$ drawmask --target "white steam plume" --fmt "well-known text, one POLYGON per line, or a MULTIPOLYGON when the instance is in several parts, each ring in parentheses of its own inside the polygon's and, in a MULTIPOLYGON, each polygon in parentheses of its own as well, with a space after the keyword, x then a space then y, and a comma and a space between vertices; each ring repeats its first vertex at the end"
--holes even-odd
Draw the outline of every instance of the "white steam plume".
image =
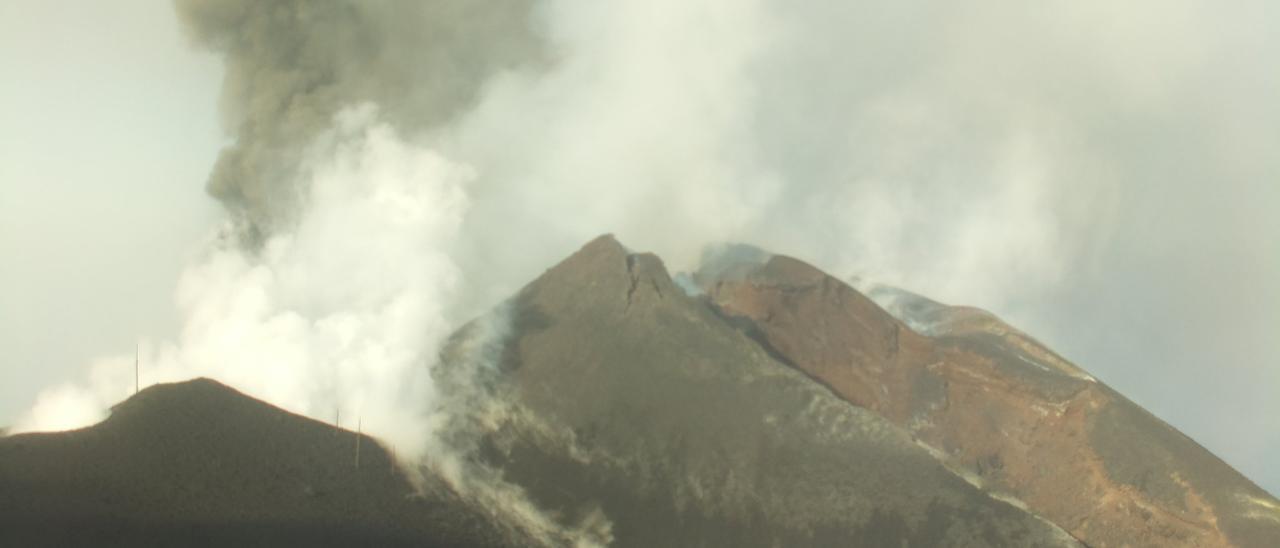
MULTIPOLYGON (((430 381, 422 376, 450 327, 482 312, 595 234, 614 231, 627 244, 658 252, 674 269, 689 268, 709 243, 740 240, 809 257, 819 263, 953 294, 995 302, 1011 279, 1049 280, 1057 273, 1058 221, 1047 205, 1051 192, 1040 144, 1018 125, 982 143, 985 158, 959 175, 987 181, 952 186, 944 173, 927 180, 899 168, 901 151, 863 157, 855 178, 830 157, 806 164, 767 148, 785 111, 767 92, 807 100, 803 90, 781 88, 769 78, 796 70, 790 50, 832 37, 796 35, 813 22, 757 0, 602 3, 560 0, 540 4, 529 24, 539 30, 552 64, 529 63, 491 73, 470 103, 427 101, 427 106, 375 93, 396 108, 380 108, 389 125, 372 125, 373 108, 337 111, 336 128, 319 133, 318 115, 369 95, 370 83, 342 80, 343 73, 377 80, 411 65, 339 70, 395 45, 357 46, 328 56, 265 54, 259 49, 311 43, 317 30, 271 12, 263 26, 230 34, 249 45, 216 43, 234 60, 226 94, 254 117, 237 123, 242 137, 215 170, 215 188, 244 187, 226 198, 233 212, 290 210, 274 219, 253 221, 262 243, 224 240, 186 274, 177 295, 186 323, 181 341, 148 357, 165 380, 206 373, 265 399, 317 418, 330 418, 334 408, 378 404, 419 414, 430 405, 430 381), (449 109, 449 123, 419 124, 402 112, 418 108, 449 109), (281 101, 297 95, 304 122, 281 101), (242 182, 231 176, 255 165, 266 166, 242 182), (323 68, 308 78, 283 77, 315 66, 323 68), (317 95, 306 83, 314 80, 335 91, 317 95), (277 120, 278 129, 262 128, 263 120, 277 120), (949 221, 919 233, 943 215, 949 221), (452 162, 477 168, 469 176, 452 162), (292 144, 277 154, 276 140, 292 144)), ((910 96, 892 103, 833 107, 878 135, 892 135, 919 122, 910 96)), ((816 118, 810 121, 833 140, 848 142, 860 128, 816 118)), ((385 27, 390 16, 376 4, 358 8, 351 23, 385 27)), ((299 3, 295 9, 333 26, 336 9, 299 3)), ((230 17, 210 15, 192 8, 204 33, 230 17)), ((125 394, 117 390, 99 400, 99 408, 125 394)), ((859 154, 856 150, 834 147, 829 154, 859 154)), ((369 431, 387 436, 373 419, 369 431)), ((502 39, 482 32, 476 40, 502 39)))
MULTIPOLYGON (((179 299, 187 318, 181 341, 161 345, 143 359, 171 375, 206 374, 323 420, 337 404, 369 408, 365 416, 430 411, 431 383, 423 376, 445 332, 497 302, 591 237, 605 231, 686 269, 709 242, 742 241, 809 260, 839 275, 860 274, 948 302, 983 305, 1051 341, 1056 309, 1076 308, 1090 290, 1142 295, 1155 305, 1202 293, 1210 274, 1280 279, 1280 263, 1257 262, 1266 238, 1237 236, 1277 232, 1271 214, 1280 162, 1266 145, 1280 143, 1280 76, 1253 63, 1279 51, 1267 3, 1245 2, 1228 9, 1208 2, 1061 2, 1032 6, 1006 0, 949 6, 914 2, 616 1, 559 0, 483 4, 454 0, 399 11, 397 2, 183 2, 179 11, 200 43, 224 53, 229 71, 223 99, 237 144, 226 152, 210 183, 243 232, 220 241, 185 277, 179 299), (1216 249, 1221 241, 1239 247, 1210 269, 1181 248, 1216 249), (1159 294, 1135 255, 1161 267, 1172 282, 1159 294), (370 111, 351 107, 375 103, 386 126, 369 122, 370 111), (239 348, 212 357, 231 332, 239 348), (253 357, 269 355, 290 366, 271 367, 253 357), (396 181, 373 184, 364 175, 380 173, 396 181)), ((128 364, 117 361, 92 373, 84 388, 51 389, 35 409, 51 426, 82 424, 128 392, 128 364)), ((1251 290, 1231 290, 1205 298, 1237 305, 1205 320, 1204 329, 1252 364, 1247 377, 1274 380, 1275 343, 1264 318, 1243 322, 1238 336, 1217 327, 1256 298, 1251 290)), ((1278 410, 1264 388, 1246 388, 1260 409, 1278 410)), ((1148 352, 1181 324, 1154 329, 1148 352)))
MULTIPOLYGON (((298 183, 310 189, 308 202, 295 227, 270 237, 257 252, 247 252, 221 235, 181 278, 176 298, 185 321, 179 341, 146 347, 142 373, 148 384, 208 375, 289 410, 323 420, 332 420, 338 409, 351 425, 360 416, 366 430, 395 444, 405 457, 416 457, 425 447, 428 431, 421 427, 433 398, 427 367, 454 324, 447 308, 461 276, 448 254, 468 205, 464 188, 474 173, 431 152, 406 143, 377 118, 377 109, 366 105, 340 113, 332 129, 322 134, 303 156, 298 183)), ((92 382, 81 388, 66 385, 46 393, 18 428, 25 431, 83 426, 133 390, 132 356, 121 356, 93 365, 92 382)))

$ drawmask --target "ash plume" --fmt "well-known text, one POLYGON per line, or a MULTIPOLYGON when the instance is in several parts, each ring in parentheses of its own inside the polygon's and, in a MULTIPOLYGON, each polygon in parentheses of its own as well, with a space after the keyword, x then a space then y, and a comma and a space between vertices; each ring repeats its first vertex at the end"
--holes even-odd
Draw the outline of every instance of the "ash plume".
POLYGON ((521 0, 499 2, 437 1, 430 2, 350 1, 345 0, 262 2, 246 0, 178 0, 174 7, 194 43, 222 54, 225 70, 221 101, 223 122, 235 141, 221 152, 208 181, 208 188, 250 232, 263 237, 295 219, 308 190, 293 183, 304 150, 342 108, 364 103, 377 104, 385 120, 399 131, 409 132, 457 118, 476 99, 484 81, 494 73, 536 63, 544 54, 531 22, 532 2, 521 0))
MULTIPOLYGON (((427 374, 450 331, 506 298, 551 264, 601 232, 661 256, 673 270, 693 270, 707 244, 740 241, 805 259, 833 273, 909 288, 940 301, 980 305, 1035 333, 1080 344, 1077 360, 1241 466, 1275 484, 1276 442, 1227 433, 1267 431, 1266 418, 1242 422, 1181 406, 1199 396, 1192 389, 1151 391, 1140 363, 1159 363, 1160 375, 1187 380, 1200 364, 1231 360, 1236 400, 1257 405, 1235 417, 1275 417, 1273 313, 1279 267, 1256 259, 1274 254, 1263 234, 1277 234, 1268 205, 1278 203, 1280 129, 1280 77, 1263 65, 1280 46, 1264 23, 1277 15, 1268 3, 1247 1, 1227 9, 1207 2, 1061 3, 1041 10, 1006 1, 939 7, 883 1, 786 4, 761 0, 416 2, 178 0, 177 15, 197 45, 221 53, 225 68, 221 106, 230 140, 206 183, 229 217, 179 283, 180 341, 143 341, 143 378, 156 382, 207 374, 280 406, 324 420, 364 413, 367 431, 394 442, 404 456, 424 452, 438 388, 427 374), (1130 334, 1089 331, 1103 313, 1132 317, 1130 334), (1203 348, 1167 344, 1170 331, 1218 336, 1203 348), (1222 290, 1205 291, 1207 280, 1245 280, 1222 290), (1209 313, 1189 319, 1184 302, 1209 313)), ((90 423, 132 390, 131 344, 129 354, 101 359, 82 382, 46 390, 21 429, 68 428, 90 423)))

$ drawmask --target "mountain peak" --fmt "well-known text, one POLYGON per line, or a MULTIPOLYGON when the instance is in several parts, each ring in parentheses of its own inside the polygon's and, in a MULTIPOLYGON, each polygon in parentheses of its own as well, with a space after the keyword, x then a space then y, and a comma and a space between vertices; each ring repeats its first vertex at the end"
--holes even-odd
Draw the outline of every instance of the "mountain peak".
MULTIPOLYGON (((903 291, 871 290, 888 311, 857 289, 800 260, 749 246, 724 246, 712 252, 681 291, 657 255, 631 252, 611 235, 599 236, 548 270, 490 315, 468 325, 506 325, 492 343, 497 367, 480 369, 465 351, 445 351, 435 372, 444 392, 480 401, 481 417, 458 413, 437 431, 448 439, 464 441, 460 460, 482 468, 524 498, 556 530, 614 546, 701 545, 1132 545, 1275 546, 1279 503, 1212 454, 1024 334, 985 313, 945 305, 903 291)), ((9 530, 50 536, 100 523, 152 536, 152 522, 178 528, 176 545, 192 519, 241 533, 246 520, 278 531, 285 522, 308 527, 292 538, 320 538, 345 544, 524 543, 487 534, 522 520, 460 496, 437 477, 427 505, 405 503, 409 486, 374 440, 278 409, 209 378, 151 386, 113 408, 109 420, 81 431, 0 438, 0 545, 9 530), (351 459, 358 439, 365 448, 358 468, 351 459), (355 526, 355 535, 339 536, 333 525, 355 526), (468 523, 463 531, 444 529, 453 523, 468 523), (121 524, 121 514, 143 525, 121 524)), ((450 340, 470 340, 467 326, 450 340)))
POLYGON ((681 290, 675 285, 662 260, 652 253, 631 253, 609 233, 590 241, 577 251, 550 269, 524 289, 520 295, 528 297, 533 296, 548 306, 557 306, 561 303, 571 305, 603 304, 630 310, 633 305, 680 294, 681 290))
POLYGON ((805 263, 777 255, 766 261, 740 265, 721 278, 701 277, 711 305, 788 364, 804 372, 850 403, 876 411, 938 451, 949 463, 973 475, 974 482, 1010 494, 1090 545, 1249 545, 1277 535, 1275 525, 1240 509, 1240 496, 1263 497, 1262 491, 1213 455, 1033 339, 986 312, 968 307, 950 307, 901 290, 879 290, 876 296, 909 324, 902 323, 857 290, 805 263))
POLYGON ((232 387, 209 377, 197 377, 188 380, 154 384, 143 388, 137 393, 121 402, 117 407, 147 404, 193 396, 253 400, 253 399, 232 387))
POLYGON ((618 261, 625 259, 629 252, 616 238, 613 234, 603 234, 591 240, 585 244, 577 251, 559 263, 557 267, 592 270, 594 266, 616 265, 618 261))
POLYGON ((908 412, 904 404, 915 387, 908 378, 899 374, 905 370, 901 364, 919 360, 931 350, 928 341, 902 324, 858 291, 808 263, 782 255, 771 255, 765 261, 728 270, 729 276, 698 275, 710 302, 720 314, 737 320, 755 339, 775 352, 779 358, 806 373, 855 404, 894 417, 908 412), (878 373, 887 373, 880 379, 878 373))
POLYGON ((250 416, 265 416, 284 414, 301 421, 314 422, 310 419, 290 413, 247 395, 232 387, 207 377, 200 377, 189 380, 151 385, 113 407, 104 425, 109 428, 155 428, 157 424, 182 425, 186 427, 197 427, 194 422, 220 423, 250 416))
POLYGON ((209 378, 150 386, 115 407, 108 420, 82 430, 48 433, 27 433, 0 438, 0 546, 144 545, 205 546, 263 545, 280 546, 467 546, 500 544, 494 526, 450 492, 432 484, 418 492, 375 439, 284 411, 209 378))
MULTIPOLYGON (((1038 517, 976 489, 939 462, 904 431, 869 410, 850 405, 797 370, 775 360, 770 352, 729 323, 703 297, 692 297, 675 286, 661 260, 649 253, 629 253, 611 238, 593 240, 525 288, 506 310, 517 320, 504 350, 503 411, 481 434, 486 460, 554 515, 576 516, 584 506, 599 505, 619 546, 704 545, 955 544, 1004 544, 1075 545, 1066 534, 1038 517)), ((820 279, 812 268, 781 258, 773 264, 779 275, 797 273, 805 283, 820 279)))

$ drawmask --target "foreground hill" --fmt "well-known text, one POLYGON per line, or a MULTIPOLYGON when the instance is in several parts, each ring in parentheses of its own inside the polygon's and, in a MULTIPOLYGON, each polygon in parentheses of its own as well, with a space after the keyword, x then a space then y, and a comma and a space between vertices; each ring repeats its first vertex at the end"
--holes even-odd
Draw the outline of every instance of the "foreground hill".
POLYGON ((211 380, 199 379, 188 382, 153 386, 115 407, 107 421, 79 431, 16 435, 0 439, 0 546, 482 546, 498 543, 493 527, 442 489, 431 489, 419 497, 376 442, 366 436, 361 443, 360 468, 354 467, 356 434, 280 410, 211 380))

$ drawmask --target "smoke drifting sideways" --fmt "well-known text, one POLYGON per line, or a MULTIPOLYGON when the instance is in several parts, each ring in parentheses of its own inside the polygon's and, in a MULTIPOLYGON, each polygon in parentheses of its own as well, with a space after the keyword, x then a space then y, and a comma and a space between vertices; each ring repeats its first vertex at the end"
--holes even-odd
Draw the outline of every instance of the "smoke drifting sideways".
POLYGON ((312 139, 330 126, 337 111, 361 103, 378 104, 388 122, 401 129, 419 128, 452 120, 474 99, 485 79, 496 70, 532 62, 541 51, 527 24, 530 2, 477 3, 458 0, 407 3, 390 1, 256 2, 245 0, 178 0, 177 14, 196 43, 222 53, 225 65, 222 100, 223 123, 235 137, 235 142, 222 151, 208 182, 209 193, 223 202, 248 233, 265 236, 294 222, 308 191, 293 184, 296 168, 312 139))
MULTIPOLYGON (((421 426, 433 396, 424 357, 436 355, 441 338, 452 328, 445 306, 461 275, 445 251, 455 237, 468 204, 464 188, 474 173, 427 150, 407 146, 388 125, 377 122, 377 110, 369 105, 340 112, 332 127, 321 133, 299 154, 298 183, 308 189, 307 204, 287 231, 276 232, 250 251, 245 249, 234 226, 229 223, 214 236, 203 256, 186 270, 179 281, 176 299, 184 321, 179 341, 147 344, 141 351, 142 374, 148 383, 183 380, 196 376, 210 376, 294 412, 329 421, 341 414, 353 428, 358 416, 366 429, 392 442, 411 459, 424 448, 429 431, 421 426)), ((93 365, 88 388, 61 387, 40 397, 24 429, 68 428, 101 419, 106 408, 133 390, 132 356, 118 356, 93 365)))
MULTIPOLYGON (((952 7, 913 2, 767 2, 762 0, 423 2, 366 1, 274 2, 178 0, 177 14, 197 45, 222 53, 226 70, 220 106, 233 141, 214 166, 207 188, 228 209, 228 222, 182 278, 176 300, 186 319, 179 342, 146 344, 144 376, 155 381, 209 375, 289 409, 328 421, 337 407, 409 456, 426 452, 437 389, 428 372, 446 336, 595 235, 613 231, 626 244, 657 252, 673 270, 692 270, 706 245, 735 240, 803 258, 830 271, 905 287, 940 301, 977 304, 1048 341, 1072 338, 1072 322, 1053 314, 1085 289, 1113 284, 1121 296, 1151 286, 1127 257, 1136 249, 1165 249, 1193 230, 1207 245, 1245 233, 1280 234, 1280 225, 1249 223, 1277 201, 1280 160, 1264 151, 1280 148, 1280 76, 1249 63, 1280 50, 1261 1, 1224 8, 1200 2, 1076 2, 1031 6, 1002 1, 952 7), (1223 223, 1191 229, 1196 213, 1223 223)), ((132 389, 130 354, 93 364, 87 381, 45 391, 22 429, 73 427, 91 422, 132 389)), ((1280 264, 1243 263, 1266 238, 1235 239, 1240 248, 1221 269, 1280 275, 1280 264)), ((1249 365, 1244 374, 1275 386, 1276 372, 1249 365)), ((1253 437, 1252 454, 1280 451, 1280 442, 1253 437)), ((1253 346, 1273 359, 1280 348, 1253 346)))

